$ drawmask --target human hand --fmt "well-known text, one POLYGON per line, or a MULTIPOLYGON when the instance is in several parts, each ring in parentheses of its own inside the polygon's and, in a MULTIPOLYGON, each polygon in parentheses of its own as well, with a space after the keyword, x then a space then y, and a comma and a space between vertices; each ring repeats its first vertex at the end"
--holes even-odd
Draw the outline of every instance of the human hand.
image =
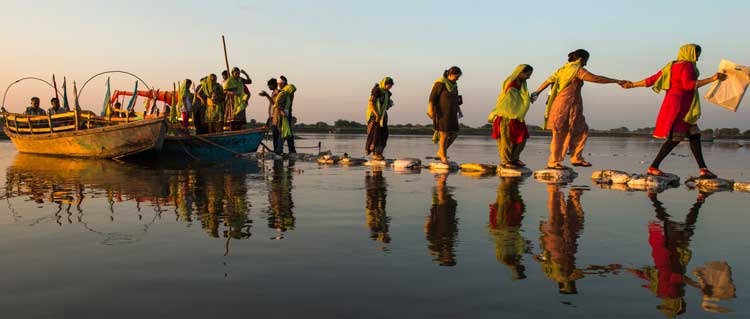
POLYGON ((538 99, 539 93, 535 92, 534 92, 530 94, 530 99, 531 103, 533 103, 538 99))
POLYGON ((715 82, 716 80, 721 81, 722 81, 726 79, 727 77, 728 76, 724 73, 718 72, 713 76, 715 82))
POLYGON ((460 110, 459 109, 458 116, 459 119, 464 117, 463 112, 460 110))
POLYGON ((259 95, 262 96, 267 97, 268 95, 268 93, 264 91, 259 92, 259 95))
POLYGON ((618 83, 622 88, 627 89, 633 88, 634 86, 632 82, 625 80, 620 80, 622 81, 618 81, 618 83))

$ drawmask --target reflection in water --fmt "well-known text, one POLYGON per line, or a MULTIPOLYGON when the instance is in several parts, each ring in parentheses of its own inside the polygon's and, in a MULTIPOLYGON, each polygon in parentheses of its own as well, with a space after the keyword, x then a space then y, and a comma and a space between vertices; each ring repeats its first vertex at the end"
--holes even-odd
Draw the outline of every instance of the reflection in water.
POLYGON ((292 210, 294 206, 291 193, 293 180, 294 160, 289 160, 288 166, 285 167, 283 160, 275 160, 272 167, 270 179, 268 182, 268 198, 269 206, 267 212, 267 220, 269 228, 277 230, 279 234, 272 239, 283 239, 283 234, 288 230, 293 230, 295 226, 295 218, 292 210))
POLYGON ((381 170, 373 170, 371 174, 368 170, 365 176, 365 187, 366 195, 365 206, 366 222, 370 232, 370 237, 374 240, 384 243, 390 243, 391 239, 389 232, 390 217, 387 216, 386 209, 387 186, 381 170))
POLYGON ((547 184, 548 196, 548 209, 549 213, 548 220, 541 222, 539 228, 541 233, 540 242, 542 252, 538 259, 546 276, 558 284, 559 294, 577 294, 576 281, 584 276, 583 271, 576 268, 575 262, 579 238, 584 226, 584 212, 580 200, 583 190, 574 188, 569 191, 567 201, 558 184, 547 184))
POLYGON ((424 227, 429 250, 431 255, 436 257, 433 260, 437 262, 442 266, 452 266, 456 265, 456 260, 454 248, 458 232, 458 221, 456 217, 457 201, 453 198, 452 189, 446 186, 448 173, 440 173, 435 175, 435 180, 436 184, 432 190, 432 206, 424 227))
MULTIPOLYGON (((104 243, 124 243, 136 241, 139 235, 101 231, 96 229, 107 226, 86 218, 87 213, 92 216, 100 212, 97 201, 104 200, 108 203, 110 222, 116 222, 117 204, 124 202, 135 202, 139 220, 143 219, 141 205, 148 202, 153 208, 154 216, 138 227, 140 236, 148 230, 148 226, 162 217, 166 207, 173 207, 176 219, 192 225, 196 217, 209 236, 240 239, 250 237, 249 205, 246 200, 247 190, 246 182, 247 174, 256 173, 258 169, 255 163, 244 161, 232 161, 216 166, 196 166, 190 163, 169 167, 173 163, 159 163, 160 167, 146 167, 120 163, 114 161, 58 158, 22 154, 18 154, 7 170, 5 196, 9 198, 27 196, 36 203, 41 204, 47 202, 56 204, 55 216, 44 216, 32 221, 31 225, 53 219, 59 224, 79 224, 86 229, 105 237, 104 243)), ((21 215, 16 220, 24 219, 21 215)))
POLYGON ((734 286, 731 279, 731 271, 727 263, 710 263, 705 267, 697 268, 694 272, 699 279, 699 283, 686 276, 687 267, 692 257, 690 241, 694 233, 696 221, 701 207, 708 195, 700 194, 690 209, 683 222, 674 222, 654 192, 648 195, 655 209, 657 221, 651 221, 648 226, 649 242, 652 249, 652 255, 654 266, 647 266, 640 269, 629 269, 632 273, 648 282, 646 287, 654 293, 663 302, 655 308, 670 318, 685 313, 686 309, 685 294, 685 286, 689 285, 700 289, 704 294, 703 308, 708 311, 715 311, 724 312, 729 310, 713 304, 713 301, 734 298, 734 286))
POLYGON ((520 178, 502 178, 502 182, 498 185, 496 202, 489 205, 489 233, 494 241, 496 256, 497 260, 510 268, 513 279, 522 279, 526 278, 525 267, 522 262, 522 254, 531 252, 531 247, 530 242, 523 237, 520 230, 525 211, 525 206, 519 190, 520 178))

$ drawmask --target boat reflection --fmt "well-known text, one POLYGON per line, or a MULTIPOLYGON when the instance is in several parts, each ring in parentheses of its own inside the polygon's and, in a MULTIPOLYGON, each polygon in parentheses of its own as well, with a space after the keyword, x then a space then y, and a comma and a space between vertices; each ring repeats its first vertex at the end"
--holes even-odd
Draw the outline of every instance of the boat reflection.
POLYGON ((370 231, 370 239, 386 244, 391 243, 391 238, 389 232, 390 217, 387 216, 386 209, 387 185, 382 170, 374 170, 371 172, 366 172, 365 179, 365 194, 366 192, 365 204, 366 224, 370 231))
POLYGON ((519 188, 521 182, 521 178, 509 178, 503 177, 497 188, 497 195, 496 202, 489 205, 489 223, 488 225, 489 233, 494 242, 496 256, 497 260, 510 268, 512 279, 526 279, 525 268, 523 264, 523 254, 531 253, 531 243, 522 236, 521 229, 520 230, 526 209, 523 199, 520 193, 519 188))
POLYGON ((449 173, 435 173, 435 185, 432 189, 432 205, 424 227, 429 251, 432 256, 434 256, 433 261, 438 262, 440 266, 455 266, 457 262, 454 250, 458 233, 458 219, 456 218, 457 202, 453 197, 453 189, 447 186, 447 180, 449 173))
POLYGON ((247 161, 231 161, 218 165, 203 166, 193 163, 162 162, 151 166, 142 166, 106 160, 72 159, 23 154, 18 154, 6 171, 5 197, 9 199, 27 197, 37 205, 54 204, 57 210, 53 216, 43 216, 34 220, 31 224, 54 218, 59 225, 79 223, 90 230, 96 232, 95 216, 100 215, 103 201, 109 211, 109 220, 115 222, 119 206, 123 205, 121 211, 128 212, 134 211, 129 205, 135 204, 139 220, 144 219, 143 205, 153 208, 154 216, 149 223, 162 218, 164 212, 174 212, 176 220, 192 225, 197 220, 208 236, 240 239, 250 237, 250 225, 247 179, 249 174, 257 174, 259 170, 256 163, 247 161))

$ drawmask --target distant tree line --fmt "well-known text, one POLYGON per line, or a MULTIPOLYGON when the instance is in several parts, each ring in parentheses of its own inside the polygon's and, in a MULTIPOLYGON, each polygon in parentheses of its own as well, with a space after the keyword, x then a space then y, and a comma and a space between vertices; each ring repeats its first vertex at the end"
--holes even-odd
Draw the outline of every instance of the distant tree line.
MULTIPOLYGON (((366 124, 355 121, 343 119, 338 119, 331 124, 322 121, 312 124, 298 123, 295 118, 292 122, 296 122, 295 128, 302 131, 317 132, 352 133, 366 132, 366 124)), ((655 127, 647 127, 632 129, 623 126, 621 127, 606 129, 591 129, 591 133, 595 135, 614 136, 650 136, 655 127)), ((718 128, 716 129, 703 129, 702 134, 707 137, 726 138, 750 138, 750 130, 743 131, 738 128, 718 128)), ((390 124, 389 126, 396 134, 419 134, 428 133, 432 131, 433 124, 419 124, 407 123, 405 124, 390 124)), ((471 127, 462 123, 461 122, 460 127, 465 133, 488 134, 493 124, 487 123, 477 127, 471 127)), ((549 133, 541 127, 534 125, 528 125, 529 131, 538 135, 546 135, 549 133)), ((260 125, 255 119, 250 121, 250 125, 260 125)))

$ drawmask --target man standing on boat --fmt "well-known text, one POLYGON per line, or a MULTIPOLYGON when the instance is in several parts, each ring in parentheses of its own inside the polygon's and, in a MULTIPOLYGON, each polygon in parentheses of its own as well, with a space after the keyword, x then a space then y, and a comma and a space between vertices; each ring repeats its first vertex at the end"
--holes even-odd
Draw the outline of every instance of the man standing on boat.
POLYGON ((274 150, 277 155, 283 154, 283 145, 286 140, 289 150, 289 154, 296 154, 296 149, 294 145, 294 140, 292 128, 293 124, 292 108, 294 96, 297 88, 293 85, 288 83, 287 78, 283 75, 279 77, 278 85, 280 90, 274 101, 273 112, 273 124, 274 150))
POLYGON ((24 114, 29 115, 46 115, 46 112, 41 108, 40 107, 40 99, 37 97, 32 97, 31 100, 31 106, 27 107, 24 114))

